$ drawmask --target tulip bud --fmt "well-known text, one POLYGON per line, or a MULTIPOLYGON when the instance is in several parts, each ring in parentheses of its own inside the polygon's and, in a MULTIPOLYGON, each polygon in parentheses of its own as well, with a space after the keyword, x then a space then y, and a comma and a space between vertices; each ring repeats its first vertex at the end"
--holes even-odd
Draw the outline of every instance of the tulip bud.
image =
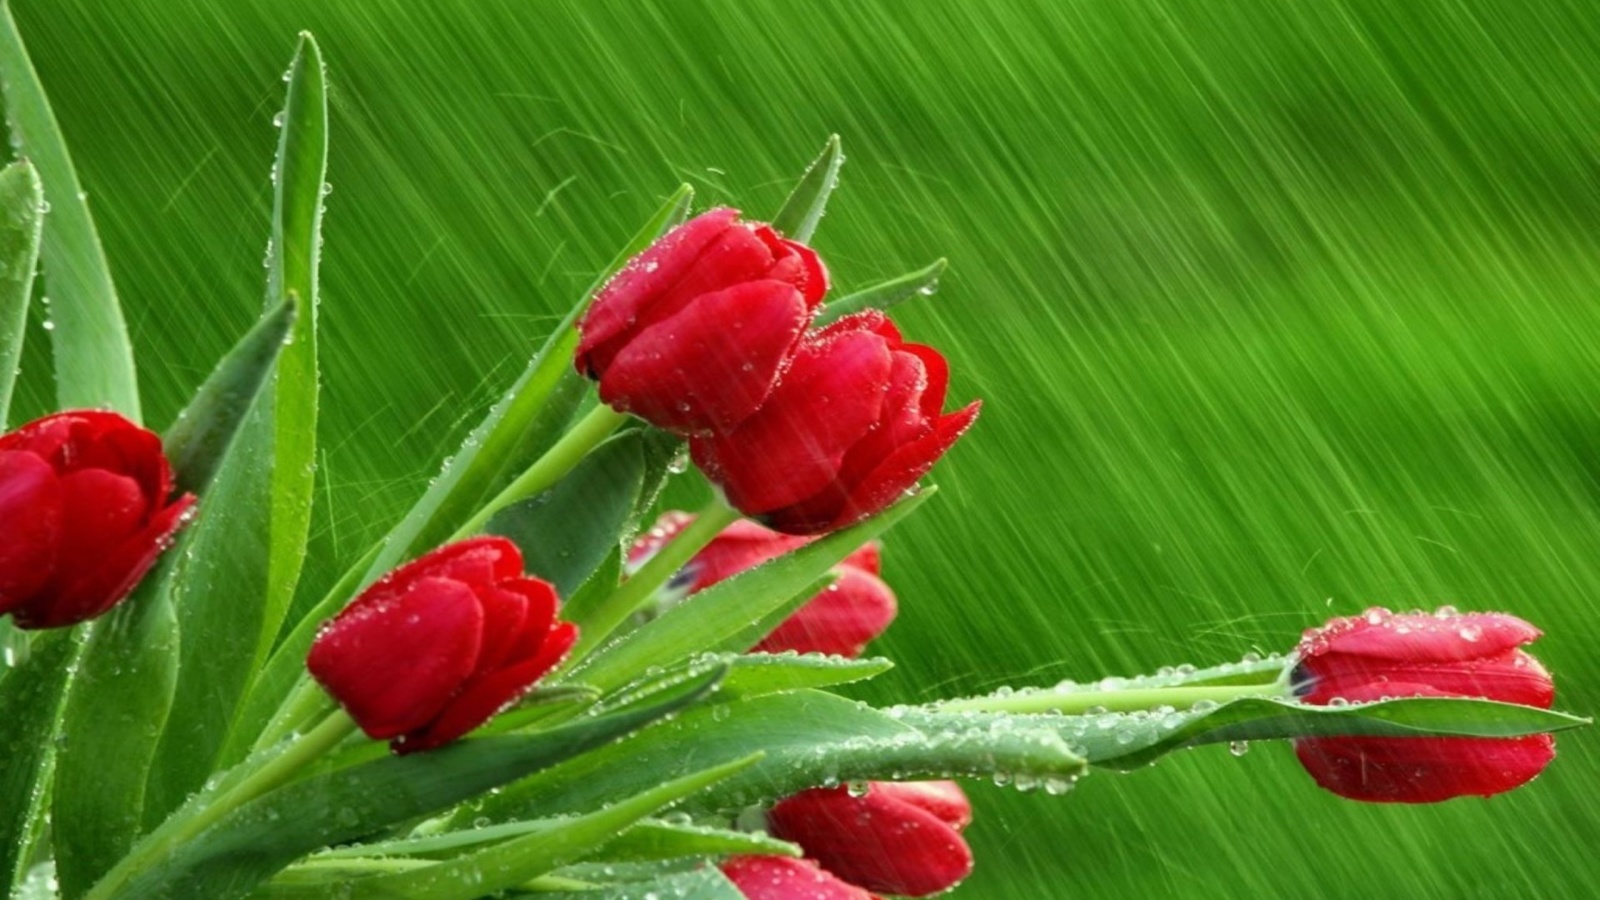
MULTIPOLYGON (((1316 704, 1358 703, 1405 697, 1471 697, 1549 708, 1554 698, 1553 680, 1538 660, 1519 648, 1540 636, 1540 630, 1513 615, 1494 613, 1459 613, 1447 608, 1435 613, 1394 614, 1376 607, 1359 616, 1340 619, 1306 632, 1298 649, 1300 660, 1292 675, 1301 702, 1316 704)), ((1465 795, 1491 796, 1514 788, 1534 778, 1554 757, 1554 739, 1548 734, 1514 738, 1326 737, 1296 740, 1297 757, 1319 785, 1343 797, 1368 802, 1427 803, 1465 795)))
POLYGON ((631 413, 663 429, 683 433, 724 430, 749 417, 769 395, 827 289, 827 274, 818 256, 806 245, 779 237, 767 224, 737 222, 739 211, 719 207, 678 226, 629 263, 600 290, 580 324, 581 338, 574 360, 579 371, 598 381, 601 400, 619 411, 631 413))
POLYGON ((391 739, 391 747, 400 754, 432 749, 466 734, 515 701, 563 659, 577 638, 576 626, 556 620, 557 596, 551 584, 525 576, 517 546, 501 537, 481 537, 444 546, 396 570, 368 588, 321 630, 307 657, 308 669, 372 739, 391 739))
MULTIPOLYGON (((881 565, 878 546, 875 541, 856 550, 835 568, 836 582, 813 597, 752 649, 759 652, 815 652, 855 657, 892 622, 898 609, 893 591, 878 577, 881 565)), ((814 539, 784 535, 745 519, 728 526, 692 559, 672 582, 673 587, 686 593, 696 592, 807 544, 814 539)), ((693 520, 694 516, 670 510, 634 545, 629 555, 629 566, 636 568, 693 520)))
POLYGON ((734 507, 784 534, 819 534, 851 525, 889 506, 915 484, 973 423, 980 405, 977 401, 948 416, 940 414, 947 390, 948 369, 944 358, 930 347, 906 343, 886 316, 874 310, 841 319, 804 338, 787 373, 764 405, 738 427, 691 439, 692 457, 734 507))
POLYGON ((172 473, 158 436, 109 411, 81 410, 47 416, 0 436, 0 614, 11 613, 18 628, 40 628, 73 625, 104 613, 130 593, 185 522, 196 497, 188 493, 171 500, 172 473))
POLYGON ((959 832, 971 821, 971 807, 958 785, 948 781, 900 783, 870 782, 865 793, 856 797, 848 787, 807 790, 779 802, 768 815, 769 828, 775 836, 798 844, 807 856, 833 875, 870 891, 917 897, 948 890, 971 873, 972 853, 959 832))
POLYGON ((868 892, 838 879, 810 861, 778 856, 741 856, 729 859, 720 867, 723 873, 747 900, 876 900, 868 892))

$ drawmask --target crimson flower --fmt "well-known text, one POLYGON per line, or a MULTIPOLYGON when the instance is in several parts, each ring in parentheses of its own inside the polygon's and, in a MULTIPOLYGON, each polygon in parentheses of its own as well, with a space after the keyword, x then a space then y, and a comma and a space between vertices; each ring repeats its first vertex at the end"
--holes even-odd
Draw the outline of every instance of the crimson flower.
MULTIPOLYGON (((971 873, 972 853, 959 832, 971 821, 971 805, 957 784, 947 781, 902 783, 871 782, 859 797, 845 787, 807 790, 780 801, 768 814, 768 827, 774 836, 799 844, 806 856, 833 876, 870 891, 917 897, 948 890, 971 873)), ((778 898, 807 896, 803 894, 774 894, 778 898)))
MULTIPOLYGON (((872 541, 853 552, 835 568, 836 582, 812 598, 753 648, 756 652, 813 652, 858 657, 867 643, 884 631, 897 613, 894 592, 878 577, 882 564, 878 544, 872 541)), ((808 543, 813 539, 778 533, 749 520, 740 520, 727 527, 693 558, 673 580, 673 586, 687 593, 696 592, 808 543)), ((629 564, 636 567, 690 523, 694 516, 670 510, 636 543, 630 553, 629 564)))
MULTIPOLYGON (((1448 607, 1436 613, 1397 614, 1375 607, 1358 616, 1334 620, 1321 628, 1307 631, 1299 647, 1300 661, 1293 674, 1299 699, 1310 704, 1357 703, 1404 697, 1471 697, 1549 708, 1555 695, 1551 677, 1537 659, 1519 648, 1542 634, 1535 626, 1503 613, 1458 613, 1448 607)), ((1297 757, 1319 785, 1343 797, 1368 802, 1427 803, 1465 795, 1490 796, 1515 788, 1537 776, 1554 757, 1554 739, 1547 733, 1514 738, 1369 737, 1324 737, 1296 740, 1297 757)))
POLYGON ((730 428, 750 415, 768 397, 829 285, 825 268, 811 247, 782 238, 766 224, 738 222, 738 210, 718 207, 678 226, 630 262, 600 290, 580 324, 581 340, 574 357, 577 370, 598 381, 601 400, 667 430, 688 433, 730 428))
POLYGON ((897 329, 881 312, 874 310, 846 317, 805 337, 777 388, 757 412, 736 427, 691 439, 692 457, 711 480, 721 486, 733 507, 785 534, 817 534, 845 527, 881 511, 914 485, 969 427, 979 411, 979 401, 948 415, 940 414, 947 391, 948 366, 934 348, 903 342, 897 329))
POLYGON ((390 740, 393 751, 403 754, 436 748, 468 733, 520 697, 563 659, 577 638, 576 626, 556 620, 557 596, 551 584, 524 575, 520 553, 515 545, 502 537, 478 537, 442 547, 394 571, 372 585, 322 629, 307 656, 308 669, 371 738, 390 740))
POLYGON ((828 873, 811 861, 778 856, 737 856, 725 861, 720 869, 747 900, 876 900, 873 895, 828 873))
POLYGON ((171 500, 172 474, 159 437, 116 413, 81 409, 40 418, 0 437, 0 615, 9 612, 18 628, 41 628, 71 625, 103 614, 130 593, 185 522, 196 497, 188 493, 171 500))

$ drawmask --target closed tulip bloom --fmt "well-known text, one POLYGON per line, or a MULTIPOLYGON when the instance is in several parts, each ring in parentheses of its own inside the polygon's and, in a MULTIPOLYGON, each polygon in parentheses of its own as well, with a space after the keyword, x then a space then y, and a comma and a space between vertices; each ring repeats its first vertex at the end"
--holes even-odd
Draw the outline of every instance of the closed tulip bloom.
POLYGON ((960 833, 971 820, 971 807, 960 787, 948 781, 902 783, 871 782, 862 796, 853 796, 847 787, 807 790, 779 802, 768 815, 769 830, 777 837, 796 843, 827 872, 869 891, 916 897, 947 891, 971 873, 972 853, 960 833))
POLYGON ((806 337, 778 387, 758 411, 736 428, 690 440, 694 459, 735 508, 781 532, 800 535, 825 533, 856 523, 887 507, 915 484, 969 427, 980 409, 977 401, 954 413, 942 415, 949 370, 943 357, 931 347, 906 343, 887 317, 876 310, 846 317, 806 337))
POLYGON ((41 628, 71 625, 103 614, 131 592, 186 521, 196 498, 188 493, 172 500, 172 472, 158 436, 113 412, 86 410, 64 412, 38 419, 0 437, 0 615, 9 612, 18 628, 41 628))
POLYGON ((753 413, 771 392, 828 287, 827 274, 818 256, 806 245, 782 238, 766 224, 738 222, 739 211, 719 207, 678 226, 629 263, 600 290, 580 324, 581 339, 574 360, 579 371, 599 382, 599 395, 606 404, 668 430, 685 434, 730 428, 753 413))
POLYGON ((721 870, 747 900, 875 900, 873 895, 826 872, 811 861, 777 856, 740 856, 731 858, 721 865, 721 870))
MULTIPOLYGON (((1404 697, 1470 697, 1549 708, 1554 698, 1553 681, 1539 661, 1520 648, 1542 634, 1536 627, 1514 616, 1498 613, 1459 613, 1447 608, 1437 613, 1396 614, 1376 607, 1359 616, 1338 619, 1306 633, 1297 651, 1301 659, 1293 674, 1298 698, 1310 704, 1357 703, 1404 697)), ((1514 738, 1326 737, 1296 740, 1296 755, 1319 785, 1343 797, 1368 802, 1427 803, 1468 795, 1489 796, 1515 788, 1537 776, 1554 757, 1554 740, 1548 733, 1514 738)))
MULTIPOLYGON (((814 596, 752 649, 759 652, 816 652, 855 657, 892 622, 898 609, 893 591, 880 579, 881 559, 878 543, 872 542, 857 549, 834 568, 835 583, 814 596)), ((673 578, 672 587, 685 593, 697 592, 811 542, 812 538, 780 534, 749 520, 739 520, 722 531, 673 578)), ((634 545, 629 557, 630 566, 637 567, 694 519, 690 514, 672 511, 663 514, 653 527, 634 545)))
POLYGON ((396 570, 368 588, 319 632, 306 661, 311 673, 372 739, 390 740, 392 749, 403 754, 436 748, 468 733, 514 702, 563 659, 577 638, 576 626, 556 620, 557 596, 551 584, 524 575, 520 553, 514 544, 501 537, 480 537, 444 546, 396 570))

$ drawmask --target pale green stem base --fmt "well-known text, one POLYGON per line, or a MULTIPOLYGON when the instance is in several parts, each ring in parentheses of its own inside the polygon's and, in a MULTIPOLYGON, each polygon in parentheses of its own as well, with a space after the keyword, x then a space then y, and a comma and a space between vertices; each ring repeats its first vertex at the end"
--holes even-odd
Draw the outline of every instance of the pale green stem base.
POLYGON ((490 501, 452 536, 452 542, 479 533, 495 514, 509 505, 537 495, 552 486, 576 467, 586 455, 624 423, 628 417, 601 403, 582 419, 528 469, 490 501))
POLYGON ((962 712, 969 711, 1044 714, 1080 715, 1092 712, 1131 712, 1167 706, 1180 710, 1189 709, 1202 702, 1221 704, 1247 697, 1287 698, 1293 695, 1286 682, 1280 680, 1272 683, 1241 685, 1203 685, 1099 691, 1085 690, 1058 691, 1046 690, 1020 692, 1008 695, 959 699, 935 704, 941 712, 962 712))
POLYGON ((357 726, 342 709, 335 709, 324 721, 208 803, 170 818, 142 841, 85 895, 85 900, 114 900, 134 876, 154 865, 239 807, 290 781, 354 732, 357 726))
POLYGON ((562 617, 579 625, 580 638, 569 659, 569 667, 600 644, 618 627, 648 602, 649 598, 723 530, 741 515, 720 499, 714 500, 698 513, 694 521, 665 545, 636 572, 615 590, 585 608, 571 603, 562 613, 562 617))

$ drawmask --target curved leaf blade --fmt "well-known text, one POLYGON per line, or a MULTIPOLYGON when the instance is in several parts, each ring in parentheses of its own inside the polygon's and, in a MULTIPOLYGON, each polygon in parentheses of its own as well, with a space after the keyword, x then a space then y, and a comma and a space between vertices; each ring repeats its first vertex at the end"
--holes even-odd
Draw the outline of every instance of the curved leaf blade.
POLYGON ((110 408, 137 422, 141 416, 133 352, 110 272, 84 192, 47 96, 30 59, 8 5, 0 3, 0 82, 11 138, 36 168, 50 212, 43 226, 41 257, 51 300, 50 317, 58 403, 62 409, 110 408))
POLYGON ((24 879, 26 865, 43 828, 46 793, 65 690, 82 645, 80 635, 72 630, 58 629, 41 635, 31 644, 27 658, 19 661, 0 684, 0 722, 4 722, 11 738, 0 772, 0 886, 8 893, 24 879))
POLYGON ((830 135, 821 153, 809 166, 771 223, 778 232, 796 241, 805 242, 810 240, 826 210, 827 201, 837 185, 838 175, 844 161, 839 135, 830 135))
POLYGON ((24 160, 0 169, 0 430, 5 428, 25 332, 26 315, 38 261, 42 230, 42 187, 35 169, 24 160))
POLYGON ((913 297, 930 295, 937 290, 939 280, 948 265, 947 259, 941 258, 928 266, 868 287, 827 303, 818 311, 812 327, 822 327, 842 317, 870 309, 886 311, 913 297))

